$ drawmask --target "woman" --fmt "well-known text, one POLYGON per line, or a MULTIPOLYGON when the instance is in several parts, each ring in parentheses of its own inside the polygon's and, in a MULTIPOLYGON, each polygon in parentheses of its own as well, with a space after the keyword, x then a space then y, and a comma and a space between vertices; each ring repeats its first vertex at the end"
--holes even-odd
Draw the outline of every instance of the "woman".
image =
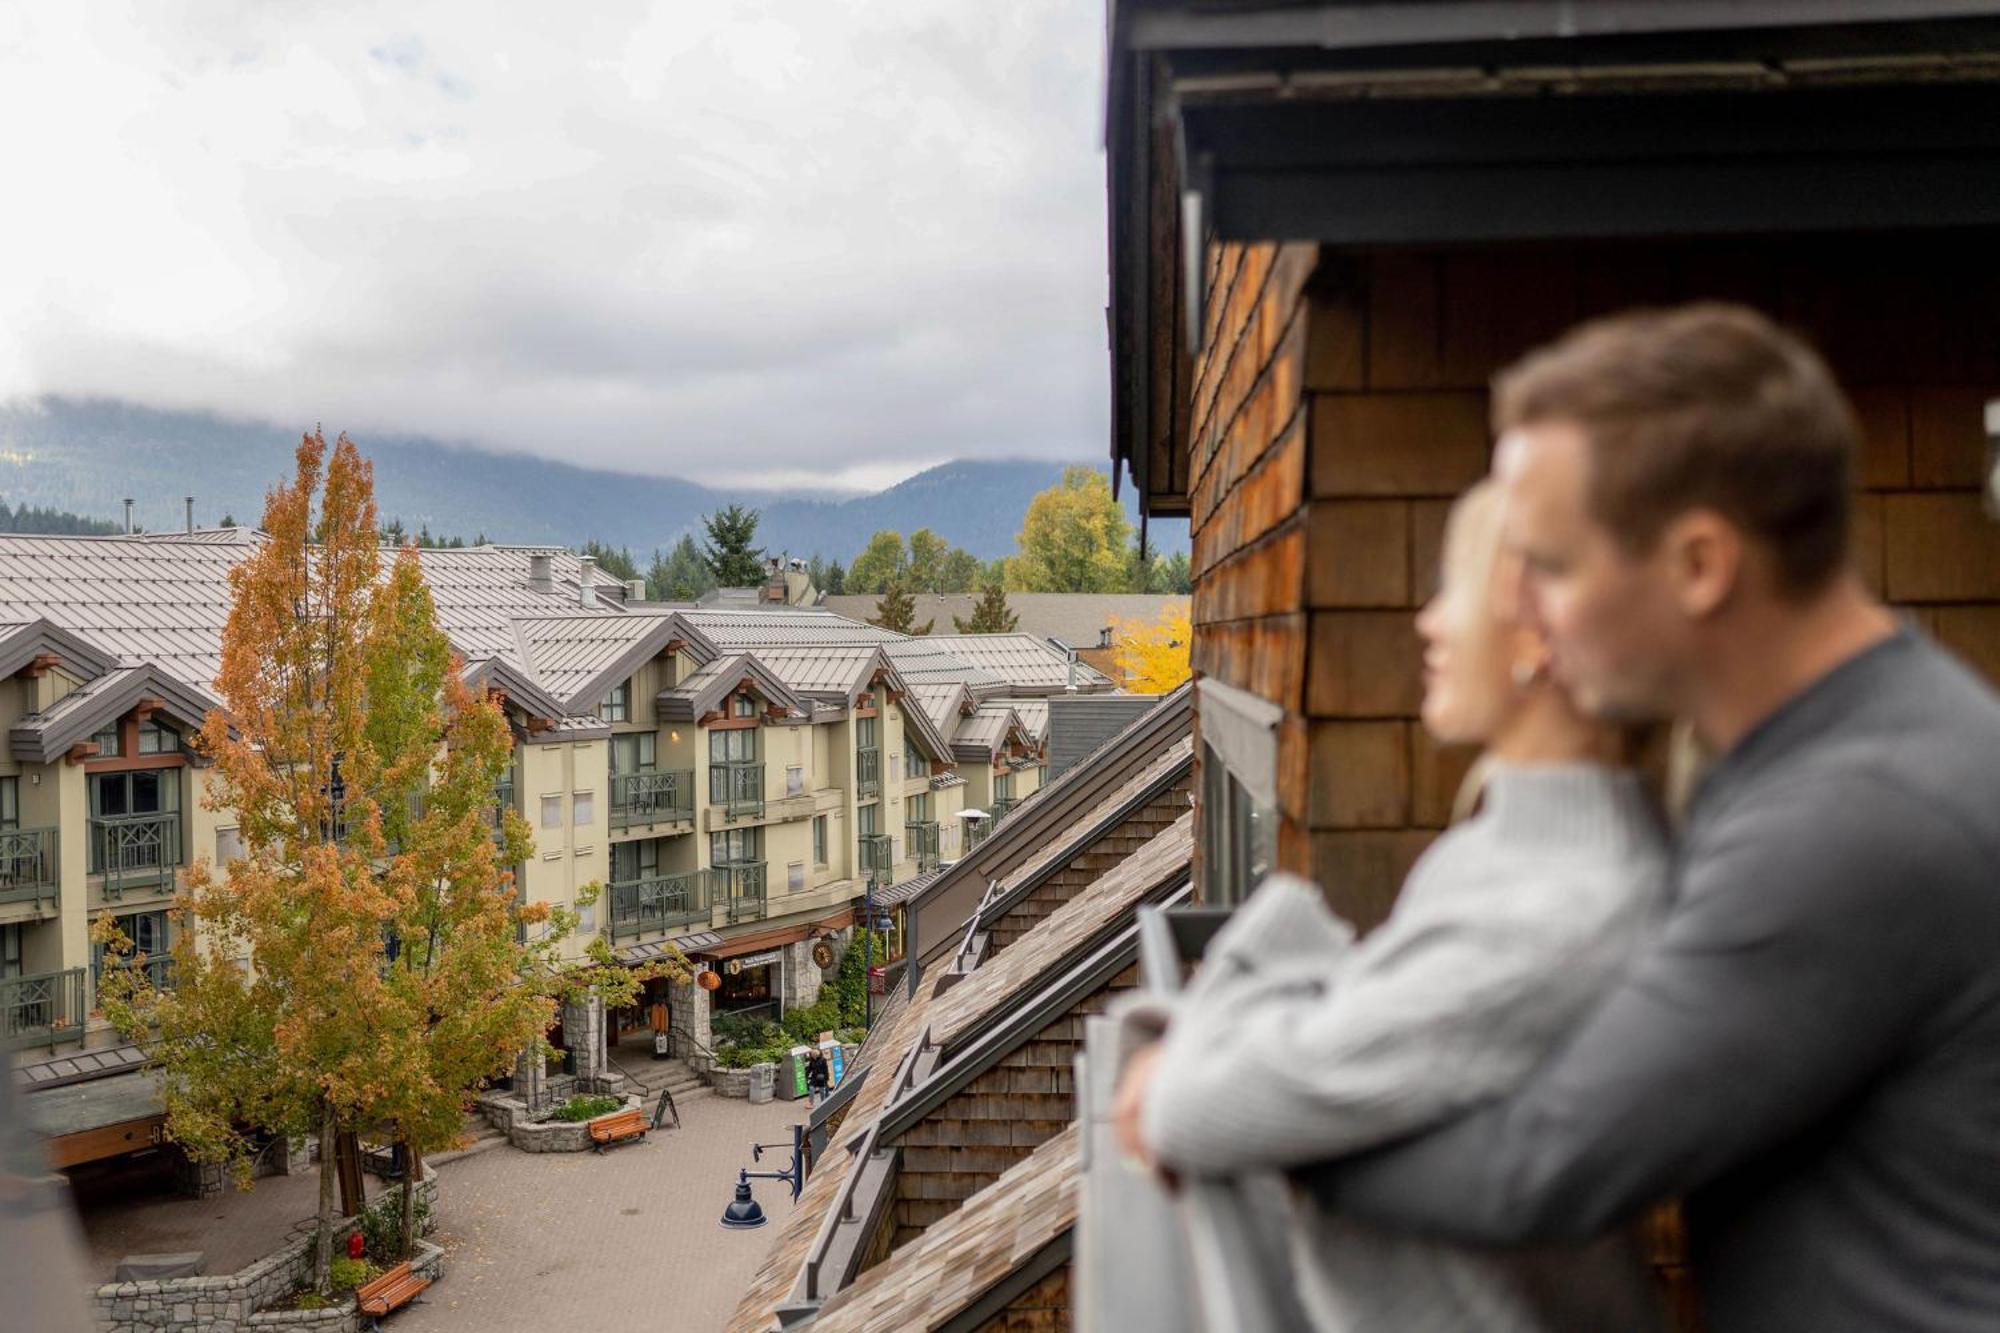
MULTIPOLYGON (((1214 941, 1185 996, 1165 1014, 1133 1010, 1127 1023, 1166 1022, 1166 1040, 1135 1056, 1120 1092, 1127 1149, 1183 1175, 1231 1176, 1296 1167, 1402 1138, 1512 1089, 1593 1005, 1660 908, 1666 879, 1664 836, 1637 777, 1621 765, 1625 736, 1579 716, 1546 677, 1546 648, 1535 633, 1505 615, 1517 572, 1500 548, 1500 496, 1488 482, 1458 503, 1447 526, 1441 590, 1417 617, 1425 647, 1423 724, 1439 742, 1485 746, 1475 777, 1481 807, 1438 839, 1413 868, 1390 920, 1359 944, 1313 886, 1283 875, 1266 882, 1214 941)), ((1563 1254, 1478 1252, 1359 1228, 1300 1204, 1294 1238, 1303 1301, 1319 1329, 1633 1330, 1659 1325, 1662 1312, 1634 1252, 1619 1238, 1563 1254)))

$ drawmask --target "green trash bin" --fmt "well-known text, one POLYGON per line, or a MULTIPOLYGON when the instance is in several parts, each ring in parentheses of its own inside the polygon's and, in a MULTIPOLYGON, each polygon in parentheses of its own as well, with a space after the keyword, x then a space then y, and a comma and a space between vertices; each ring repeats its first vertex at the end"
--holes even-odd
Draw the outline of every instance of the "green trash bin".
POLYGON ((776 1091, 778 1097, 788 1100, 796 1100, 804 1098, 809 1094, 806 1073, 806 1060, 810 1047, 798 1046, 790 1049, 778 1068, 776 1091))

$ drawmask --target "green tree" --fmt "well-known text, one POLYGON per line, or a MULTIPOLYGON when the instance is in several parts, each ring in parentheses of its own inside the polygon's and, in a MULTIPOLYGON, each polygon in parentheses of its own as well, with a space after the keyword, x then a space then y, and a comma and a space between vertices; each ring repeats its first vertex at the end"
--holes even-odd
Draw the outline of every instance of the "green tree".
POLYGON ((823 591, 829 594, 843 594, 846 590, 847 572, 839 561, 835 560, 828 566, 823 591))
POLYGON ((886 592, 891 583, 907 578, 909 563, 901 533, 891 530, 879 530, 871 538, 863 552, 854 559, 846 574, 845 584, 848 591, 859 594, 886 592))
POLYGON ((1017 540, 1018 553, 1008 562, 1007 586, 1012 590, 1034 592, 1116 592, 1130 588, 1131 568, 1127 552, 1132 526, 1111 492, 1106 474, 1092 468, 1074 465, 1065 469, 1059 484, 1037 494, 1031 501, 1017 540))
POLYGON ((938 591, 950 593, 963 593, 977 590, 981 585, 982 567, 977 558, 963 548, 953 548, 943 561, 942 572, 938 591))
POLYGON ((878 601, 877 614, 869 623, 901 634, 912 635, 928 635, 934 627, 934 620, 924 622, 920 627, 915 624, 915 608, 914 599, 905 583, 899 579, 890 584, 878 601))
POLYGON ((655 600, 694 601, 717 586, 712 572, 692 536, 684 534, 668 553, 664 554, 656 550, 646 576, 650 595, 655 600))
POLYGON ((971 616, 965 619, 953 617, 955 627, 959 633, 1003 633, 1018 629, 1018 617, 1009 610, 1004 589, 999 582, 991 582, 984 587, 980 600, 975 604, 971 616))
POLYGON ((936 593, 944 591, 943 582, 945 562, 950 550, 949 544, 929 528, 920 528, 911 534, 908 544, 907 578, 914 591, 936 593))
POLYGON ((580 548, 579 554, 594 558, 598 567, 620 582, 641 578, 640 572, 628 548, 613 548, 591 539, 580 548))
POLYGON ((764 579, 764 552, 753 544, 761 514, 738 504, 733 504, 703 519, 707 542, 701 553, 718 587, 746 587, 759 585, 764 579))

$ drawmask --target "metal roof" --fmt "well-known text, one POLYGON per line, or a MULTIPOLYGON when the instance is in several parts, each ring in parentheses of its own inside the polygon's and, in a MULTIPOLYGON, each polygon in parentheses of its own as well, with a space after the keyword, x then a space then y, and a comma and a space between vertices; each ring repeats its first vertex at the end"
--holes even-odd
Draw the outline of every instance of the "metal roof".
POLYGON ((779 705, 795 718, 810 719, 813 704, 798 693, 756 656, 748 653, 732 653, 705 664, 673 688, 661 691, 656 697, 656 709, 662 719, 673 721, 694 721, 717 706, 747 678, 767 702, 779 705))
POLYGON ((613 615, 583 613, 513 621, 518 649, 543 687, 575 712, 594 712, 611 689, 676 639, 684 643, 694 661, 708 661, 718 651, 677 612, 644 611, 613 615))
POLYGON ((791 607, 760 610, 750 608, 719 610, 705 607, 683 613, 724 652, 784 645, 876 644, 899 640, 905 636, 822 610, 791 607))
POLYGON ((18 759, 49 763, 111 721, 128 712, 143 698, 159 698, 164 714, 187 731, 200 727, 210 711, 221 707, 220 701, 204 690, 184 682, 151 664, 116 668, 74 690, 42 712, 25 715, 9 732, 11 753, 18 759))
MULTIPOLYGON (((1053 636, 1079 648, 1098 648, 1101 634, 1119 621, 1158 621, 1169 607, 1190 608, 1192 599, 1186 594, 1088 593, 1008 593, 1007 608, 1018 620, 1014 631, 1043 639, 1053 636)), ((918 620, 934 618, 940 633, 949 634, 955 619, 968 619, 980 598, 975 594, 915 594, 918 620)), ((879 598, 872 594, 845 594, 827 597, 826 608, 857 620, 874 615, 879 598)))
MULTIPOLYGON (((1071 681, 1071 665, 1065 656, 1048 643, 1027 633, 930 636, 932 642, 949 654, 1004 679, 1010 691, 1044 693, 1064 691, 1071 681)), ((1115 687, 1113 681, 1080 660, 1074 666, 1075 688, 1080 691, 1107 691, 1115 687)))

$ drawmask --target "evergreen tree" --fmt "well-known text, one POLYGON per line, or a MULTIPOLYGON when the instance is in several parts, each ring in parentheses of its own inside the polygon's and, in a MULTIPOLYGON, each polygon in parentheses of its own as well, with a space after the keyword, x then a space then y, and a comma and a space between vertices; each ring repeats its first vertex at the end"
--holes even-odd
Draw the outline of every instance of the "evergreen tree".
POLYGON ((846 590, 847 574, 841 563, 836 559, 828 566, 823 590, 831 595, 844 594, 846 590))
POLYGON ((594 558, 599 569, 621 582, 640 578, 640 572, 628 548, 613 548, 591 539, 580 548, 579 554, 594 558))
POLYGON ((826 591, 828 573, 826 564, 820 554, 814 553, 808 561, 808 575, 813 587, 822 591, 826 591))
POLYGON ((1018 616, 1009 611, 1003 586, 996 581, 988 583, 983 589, 981 599, 975 604, 970 618, 962 619, 954 616, 953 621, 958 633, 1003 633, 1018 629, 1018 616))
POLYGON ((684 534, 668 553, 656 552, 646 575, 650 597, 657 600, 676 601, 694 601, 717 586, 709 567, 691 535, 684 534))
POLYGON ((708 541, 702 550, 702 556, 718 587, 751 587, 762 583, 764 575, 764 551, 752 545, 760 517, 760 513, 735 503, 703 519, 708 541))
POLYGON ((934 620, 917 627, 914 622, 915 610, 914 599, 905 583, 899 579, 891 583, 878 602, 877 616, 868 623, 897 633, 909 635, 926 635, 932 631, 934 620))
MULTIPOLYGON (((399 518, 394 518, 382 528, 380 536, 381 544, 399 548, 405 544, 407 539, 406 529, 399 518)), ((229 525, 225 518, 225 527, 229 525)))
POLYGON ((233 514, 225 513, 220 522, 220 526, 226 528, 232 528, 237 526, 236 520, 234 519, 233 514))

